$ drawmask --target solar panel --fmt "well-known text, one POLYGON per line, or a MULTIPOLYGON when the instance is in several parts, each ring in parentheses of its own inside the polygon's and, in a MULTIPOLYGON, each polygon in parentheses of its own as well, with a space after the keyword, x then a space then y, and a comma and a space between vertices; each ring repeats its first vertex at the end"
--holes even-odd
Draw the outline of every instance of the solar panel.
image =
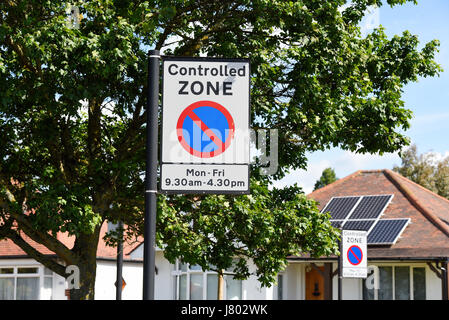
POLYGON ((332 227, 337 228, 341 228, 343 224, 344 220, 330 220, 332 227))
POLYGON ((346 230, 359 230, 368 231, 375 222, 377 220, 349 220, 343 225, 343 229, 346 230))
POLYGON ((407 225, 411 219, 380 219, 377 223, 369 233, 367 239, 367 243, 371 245, 376 244, 394 244, 407 225))
POLYGON ((328 203, 324 209, 323 208, 322 212, 330 212, 331 218, 333 220, 345 219, 349 214, 354 207, 357 202, 360 198, 361 197, 339 197, 337 198, 332 198, 328 203))
POLYGON ((390 200, 394 196, 390 195, 378 195, 374 196, 363 196, 362 198, 354 210, 349 218, 350 220, 359 219, 377 219, 385 209, 390 200))

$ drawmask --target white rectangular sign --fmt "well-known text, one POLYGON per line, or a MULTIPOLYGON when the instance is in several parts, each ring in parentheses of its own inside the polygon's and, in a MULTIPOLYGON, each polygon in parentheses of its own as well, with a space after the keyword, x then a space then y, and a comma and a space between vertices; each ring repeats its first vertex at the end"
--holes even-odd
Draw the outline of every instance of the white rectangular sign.
POLYGON ((342 251, 341 249, 342 259, 343 277, 356 278, 367 278, 367 231, 351 230, 343 230, 342 233, 342 251))
POLYGON ((249 173, 247 165, 215 165, 181 164, 162 164, 162 173, 161 190, 179 190, 177 191, 194 190, 201 191, 206 189, 213 191, 217 190, 230 192, 237 191, 244 191, 248 190, 248 177, 249 173))
POLYGON ((250 112, 250 65, 248 59, 231 59, 163 57, 163 86, 161 174, 161 191, 185 193, 190 192, 208 193, 249 193, 250 136, 249 128, 250 112), (213 174, 218 169, 217 165, 224 165, 225 178, 210 176, 211 181, 194 180, 187 174, 190 169, 213 174), (184 185, 175 185, 174 181, 190 181, 184 185), (183 164, 193 164, 202 166, 187 167, 183 164), (225 181, 230 185, 221 185, 225 181))

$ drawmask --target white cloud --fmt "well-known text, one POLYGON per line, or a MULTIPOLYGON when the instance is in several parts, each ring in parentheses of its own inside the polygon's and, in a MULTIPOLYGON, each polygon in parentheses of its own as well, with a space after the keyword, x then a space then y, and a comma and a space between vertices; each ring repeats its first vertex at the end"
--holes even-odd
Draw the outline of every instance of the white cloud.
POLYGON ((441 113, 423 114, 418 117, 414 117, 412 121, 412 125, 415 126, 425 126, 434 124, 442 121, 446 122, 449 118, 449 112, 443 112, 441 113))
POLYGON ((308 166, 307 170, 298 169, 293 171, 288 175, 282 179, 273 183, 274 187, 281 188, 287 186, 292 185, 296 183, 303 188, 303 191, 307 194, 313 191, 314 186, 316 181, 320 178, 323 170, 331 166, 331 162, 327 160, 323 160, 321 161, 312 163, 308 166))
POLYGON ((333 149, 323 152, 317 152, 309 155, 309 164, 307 170, 297 170, 293 171, 288 175, 279 181, 272 184, 276 187, 282 187, 291 185, 295 183, 302 187, 305 193, 307 194, 313 191, 315 182, 319 179, 324 169, 330 167, 335 170, 337 177, 342 178, 356 171, 360 170, 391 169, 395 164, 399 165, 401 161, 398 155, 392 153, 381 156, 377 154, 356 154, 352 152, 339 149, 333 149))
POLYGON ((435 166, 437 166, 439 162, 440 162, 449 157, 449 151, 447 151, 443 153, 439 152, 430 151, 423 154, 423 156, 424 158, 435 166))
POLYGON ((394 163, 400 164, 400 159, 398 155, 394 153, 384 154, 382 157, 378 154, 358 154, 348 151, 343 151, 343 154, 335 160, 333 164, 335 167, 337 174, 341 172, 346 175, 358 170, 363 170, 380 169, 391 168, 394 163))

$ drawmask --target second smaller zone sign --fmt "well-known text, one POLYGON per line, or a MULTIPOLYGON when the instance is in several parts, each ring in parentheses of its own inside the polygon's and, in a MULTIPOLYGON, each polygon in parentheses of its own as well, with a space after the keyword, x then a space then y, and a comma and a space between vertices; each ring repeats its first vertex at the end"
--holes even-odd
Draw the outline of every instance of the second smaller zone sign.
POLYGON ((341 252, 343 263, 342 262, 343 272, 343 277, 356 278, 367 278, 367 231, 351 230, 342 230, 342 248, 341 252))

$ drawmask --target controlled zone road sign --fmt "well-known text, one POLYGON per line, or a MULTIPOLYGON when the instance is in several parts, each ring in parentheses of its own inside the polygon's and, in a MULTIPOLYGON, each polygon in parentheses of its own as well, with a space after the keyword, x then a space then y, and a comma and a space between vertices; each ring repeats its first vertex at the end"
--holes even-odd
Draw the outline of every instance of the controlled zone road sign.
POLYGON ((161 170, 160 191, 166 193, 197 193, 242 194, 249 193, 250 134, 249 129, 250 112, 249 108, 250 96, 250 65, 248 59, 185 58, 184 57, 163 57, 162 130, 161 170))
POLYGON ((343 277, 356 278, 367 278, 367 231, 351 230, 342 230, 342 250, 341 248, 342 259, 343 277))

